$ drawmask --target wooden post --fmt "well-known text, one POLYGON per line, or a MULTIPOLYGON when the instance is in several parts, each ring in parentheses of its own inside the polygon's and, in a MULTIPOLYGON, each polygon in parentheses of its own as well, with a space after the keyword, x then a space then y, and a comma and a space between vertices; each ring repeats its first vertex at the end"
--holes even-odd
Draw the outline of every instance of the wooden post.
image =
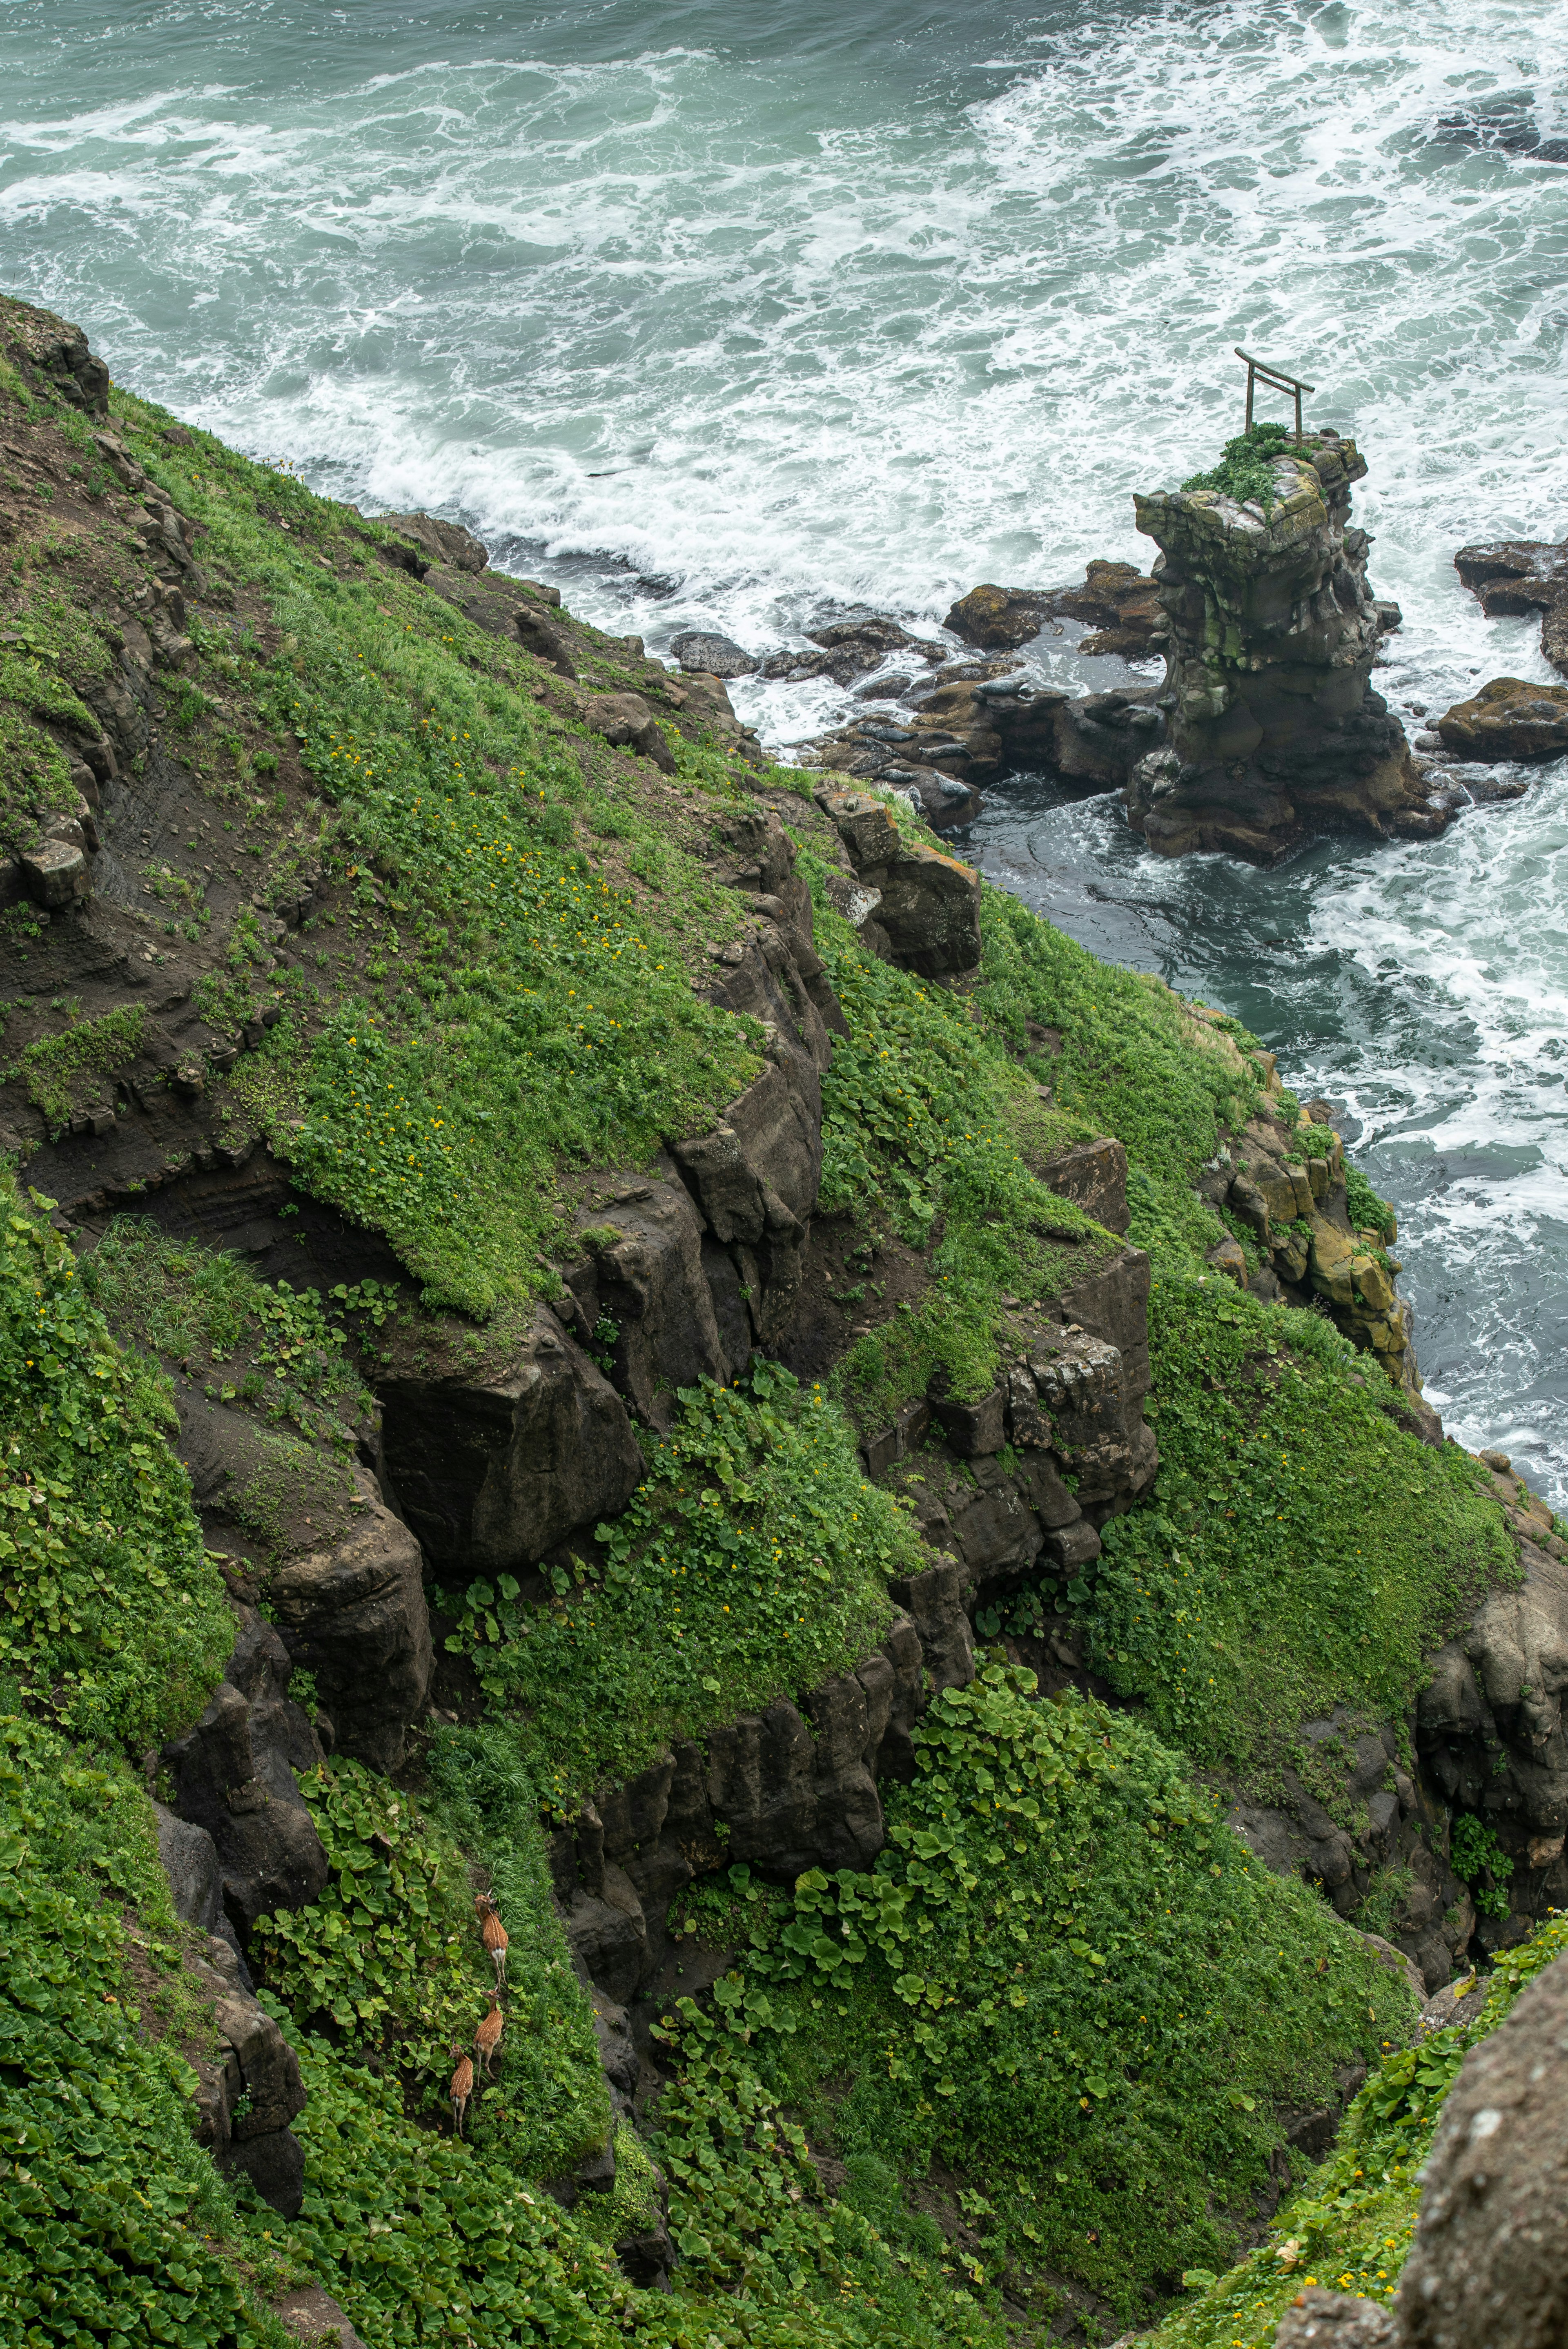
POLYGON ((1248 368, 1244 428, 1250 431, 1253 421, 1255 384, 1259 382, 1294 396, 1295 444, 1299 449, 1304 438, 1302 394, 1315 391, 1315 387, 1290 377, 1283 371, 1255 358, 1239 347, 1234 347, 1235 354, 1245 362, 1248 368))

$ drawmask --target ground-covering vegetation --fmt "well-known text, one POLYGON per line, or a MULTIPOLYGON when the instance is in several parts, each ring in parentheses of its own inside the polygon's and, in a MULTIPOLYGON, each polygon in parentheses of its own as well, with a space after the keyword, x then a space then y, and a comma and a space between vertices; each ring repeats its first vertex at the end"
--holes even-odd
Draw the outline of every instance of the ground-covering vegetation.
POLYGON ((469 1585, 449 1646, 470 1655, 496 1704, 525 1720, 527 1747, 541 1793, 562 1807, 591 1794, 600 1774, 632 1775, 676 1734, 693 1735, 785 1692, 797 1695, 861 1660, 889 1622, 888 1580, 923 1563, 917 1538, 893 1498, 866 1479, 851 1423, 818 1387, 805 1392, 785 1369, 759 1364, 740 1383, 688 1390, 669 1433, 644 1433, 648 1475, 619 1518, 599 1528, 593 1553, 573 1572, 558 1563, 549 1601, 527 1601, 513 1576, 469 1585))
POLYGON ((118 1344, 88 1292, 70 1246, 50 1226, 45 1206, 23 1197, 9 1172, 0 1172, 0 1664, 73 1732, 92 1741, 138 1751, 192 1719, 219 1674, 234 1636, 221 1579, 201 1544, 185 1474, 169 1446, 171 1410, 159 1378, 141 1357, 118 1344))
POLYGON ((743 1951, 710 2015, 682 2001, 679 2029, 689 2062, 738 2037, 754 2068, 840 2156, 923 2178, 936 2161, 966 2180, 961 2202, 978 2240, 965 2261, 975 2290, 1006 2285, 1049 2309, 1053 2279, 1086 2287, 1122 2321, 1154 2313, 1186 2270, 1221 2266, 1234 2245, 1233 2212, 1266 2179, 1280 2106, 1307 2108, 1332 2092, 1332 2069, 1408 2028, 1411 1999, 1305 1887, 1270 1877, 1222 1820, 1222 1803, 1140 1723, 1073 1693, 1040 1703, 1032 1674, 996 1660, 972 1688, 945 1692, 916 1731, 918 1776, 888 1800, 889 1844, 870 1875, 810 1873, 781 1896, 731 1868, 729 1883, 687 1901, 692 1925, 743 1951))
POLYGON ((1333 2152, 1276 2213, 1264 2240, 1222 2277, 1194 2280, 1197 2299, 1168 2318, 1149 2336, 1150 2349, 1271 2349, 1277 2323, 1304 2284, 1315 2282, 1385 2304, 1391 2302, 1414 2236, 1421 2172, 1445 2100, 1467 2052, 1503 2022, 1525 1984, 1568 1949, 1568 1920, 1552 1914, 1528 1942, 1501 1954, 1489 1978, 1484 2008, 1471 2023, 1439 2031, 1417 2045, 1389 2048, 1356 2097, 1333 2152))
POLYGON ((7 1708, 0 1719, 0 2298, 8 2342, 115 2342, 131 2349, 226 2349, 242 2341, 283 2349, 287 2336, 253 2301, 246 2281, 264 2251, 191 2134, 190 2056, 211 2051, 211 2024, 183 1987, 182 1945, 144 1795, 123 1761, 89 1757, 35 1718, 7 1708))
MULTIPOLYGON (((1401 1719, 1423 1673, 1422 1657, 1492 1584, 1517 1577, 1515 1552, 1473 1462, 1452 1446, 1437 1452, 1418 1444, 1388 1415, 1381 1373, 1357 1371, 1352 1350, 1315 1317, 1282 1309, 1162 1260, 1149 1309, 1162 1465, 1152 1502, 1105 1528, 1103 1556, 1075 1592, 1100 1664, 1119 1688, 1143 1700, 1162 1733, 1205 1765, 1224 1767, 1262 1791, 1287 1752, 1297 1764, 1296 1724, 1343 1705, 1365 1720, 1401 1719)), ((1320 1795, 1335 1809, 1336 1790, 1325 1779, 1320 1795)))
POLYGON ((1224 444, 1220 462, 1213 469, 1195 474, 1181 484, 1183 491, 1212 491, 1241 503, 1254 502, 1267 514, 1281 495, 1272 470, 1273 460, 1292 451, 1295 446, 1294 429, 1271 420, 1254 423, 1224 444))
MULTIPOLYGON (((1308 1713, 1403 1716, 1428 1644, 1512 1563, 1492 1503, 1460 1461, 1418 1446, 1325 1318, 1258 1304, 1203 1265, 1223 1226, 1193 1195, 1196 1171, 1258 1105, 1265 1066, 1245 1032, 1088 955, 1000 892, 985 890, 980 973, 940 985, 878 962, 826 901, 822 832, 797 775, 770 771, 817 899, 817 937, 848 1022, 824 1083, 824 1208, 920 1269, 909 1299, 817 1387, 769 1365, 681 1396, 630 1508, 529 1589, 505 1575, 456 1591, 452 1633, 489 1709, 419 1737, 401 1785, 336 1757, 304 1782, 333 1870, 323 1899, 263 1925, 253 1955, 304 2068, 307 2201, 294 2227, 220 2184, 189 2142, 189 2051, 200 2036, 130 1757, 193 1719, 223 1667, 232 1622, 174 1456, 160 1361, 275 1431, 274 1487, 344 1463, 371 1408, 382 1321, 413 1299, 371 1281, 322 1294, 255 1279, 235 1258, 121 1218, 82 1263, 20 1193, 0 1199, 0 1666, 15 1676, 0 1801, 0 1907, 15 1925, 0 1978, 6 2249, 38 2345, 117 2338, 61 2297, 78 2269, 131 2343, 272 2341, 254 2292, 290 2266, 336 2292, 367 2344, 646 2341, 650 2349, 1001 2349, 1004 2289, 1042 2317, 1077 2293, 1116 2320, 1149 2320, 1187 2277, 1222 2268, 1289 2107, 1322 2100, 1335 2065, 1400 2038, 1410 2002, 1310 1891, 1258 1868, 1184 1756, 1267 1788, 1308 1713), (854 1664, 886 1627, 889 1580, 927 1563, 905 1512, 863 1475, 855 1438, 933 1381, 972 1400, 995 1380, 1008 1296, 1053 1297, 1120 1245, 1039 1179, 1052 1150, 1107 1132, 1128 1147, 1133 1241, 1150 1250, 1159 1485, 1070 1589, 1096 1663, 1142 1719, 1074 1696, 1046 1705, 1001 1656, 926 1718, 913 1785, 887 1790, 891 1841, 873 1869, 770 1890, 738 1871, 688 1896, 690 1929, 743 1953, 709 2003, 683 2000, 667 2025, 672 2076, 653 2116, 680 2261, 671 2295, 639 2292, 615 2269, 617 2232, 652 2215, 651 2171, 628 2140, 614 2201, 562 2214, 541 2189, 611 2126, 591 2018, 552 1908, 541 1820, 659 1749, 854 1664), (495 1891, 511 1937, 507 2036, 460 2146, 431 2125, 489 1982, 470 1909, 476 1880, 495 1891)), ((117 393, 117 421, 149 475, 201 525, 201 561, 252 616, 191 611, 195 667, 156 685, 161 718, 255 872, 199 1004, 222 1034, 277 1011, 265 1042, 207 1081, 232 1144, 262 1135, 308 1193, 387 1237, 433 1315, 508 1323, 555 1281, 584 1168, 631 1165, 711 1121, 759 1069, 763 1031, 706 1003, 690 981, 742 918, 710 871, 707 828, 738 792, 721 750, 672 737, 682 823, 590 738, 538 664, 412 585, 353 512, 117 393), (310 892, 294 967, 275 970, 264 910, 310 892)), ((15 638, 0 665, 6 838, 66 789, 39 718, 77 719, 108 639, 19 557, 15 638)), ((1359 2107, 1367 2158, 1310 2187, 1292 2222, 1327 2281, 1402 2244, 1411 2165, 1375 2128, 1425 2127, 1449 2057, 1389 2055, 1359 2107)), ((9 1071, 56 1132, 142 1040, 135 1009, 85 1020, 66 1002, 9 1071)), ((199 880, 148 869, 149 937, 201 938, 211 916, 199 880)), ((1384 1205, 1353 1174, 1352 1220, 1393 1237, 1384 1205)), ((1459 1856, 1495 1901, 1499 1859, 1477 1844, 1459 1856)), ((1239 451, 1263 476, 1278 436, 1262 427, 1239 451)), ((604 639, 581 682, 624 684, 604 639)))
MULTIPOLYGON (((242 646, 233 656, 261 721, 291 740, 320 800, 267 869, 275 882, 309 866, 343 886, 347 900, 316 960, 284 989, 285 1016, 234 1081, 250 1119, 275 1138, 315 1193, 385 1232, 434 1300, 481 1314, 541 1287, 539 1251, 560 1232, 555 1170, 563 1158, 642 1163, 664 1138, 698 1128, 758 1071, 759 1035, 693 997, 686 969, 695 944, 730 936, 738 916, 697 865, 630 796, 597 785, 582 735, 537 704, 520 645, 503 646, 376 559, 376 535, 324 500, 205 438, 189 458, 161 441, 161 413, 126 397, 119 416, 138 459, 211 533, 203 551, 265 597, 281 636, 272 659, 242 646), (315 552, 347 535, 356 575, 340 580, 315 552), (602 838, 591 863, 573 822, 602 838)), ((242 979, 248 957, 241 936, 230 957, 242 979)))

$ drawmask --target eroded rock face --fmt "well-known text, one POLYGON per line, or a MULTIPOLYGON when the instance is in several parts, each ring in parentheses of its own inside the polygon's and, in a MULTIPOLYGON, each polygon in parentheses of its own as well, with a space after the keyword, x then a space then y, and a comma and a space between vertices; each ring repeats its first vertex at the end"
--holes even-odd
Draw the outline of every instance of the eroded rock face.
POLYGON ((1543 1889, 1563 1878, 1563 1857, 1568 1826, 1568 1737, 1563 1722, 1563 1699, 1568 1688, 1568 1565, 1529 1540, 1520 1542, 1524 1580, 1516 1588, 1492 1591, 1461 1635, 1429 1659, 1431 1679, 1418 1702, 1418 1731, 1424 1766, 1452 1803, 1481 1816, 1516 1862, 1515 1899, 1523 1891, 1522 1871, 1545 1871, 1543 1889))
POLYGON ((369 1476, 359 1475, 360 1519, 344 1540, 280 1566, 270 1579, 269 1595, 292 1663, 312 1673, 333 1725, 335 1747, 386 1774, 401 1760, 407 1729, 423 1709, 434 1662, 419 1547, 409 1529, 384 1506, 369 1476))
POLYGON ((1396 2300, 1398 2335, 1403 2349, 1478 2349, 1482 2343, 1510 2349, 1556 2349, 1568 2333, 1568 1961, 1561 1957, 1522 1992, 1508 2018, 1469 2053, 1445 2103, 1425 2172, 1415 2240, 1396 2300))
POLYGON ((1473 592, 1488 616, 1512 616, 1538 610, 1542 613, 1542 648, 1547 659, 1562 673, 1568 676, 1568 543, 1510 541, 1471 544, 1458 550, 1453 560, 1464 585, 1473 592))
POLYGON ((319 1763, 323 1754, 307 1715, 287 1694, 292 1661, 274 1628, 253 1610, 240 1608, 240 1631, 223 1680, 191 1731, 164 1747, 162 1758, 173 1775, 178 1815, 211 1835, 221 1869, 222 1907, 242 1946, 257 1917, 275 1909, 299 1909, 316 1898, 326 1879, 325 1855, 294 1775, 319 1763))
MULTIPOLYGON (((629 2001, 655 1976, 668 1950, 664 1920, 670 1902, 696 1874, 743 1859, 771 1880, 788 1882, 809 1867, 868 1868, 885 1840, 878 1775, 909 1775, 913 1757, 908 1733, 928 1700, 923 1683, 923 1639, 909 1616, 895 1619, 880 1648, 856 1669, 809 1693, 800 1708, 784 1700, 716 1729, 703 1746, 685 1740, 625 1785, 602 1786, 596 1801, 549 1838, 552 1884, 578 1973, 620 2002, 629 2001)), ((937 1686, 973 1678, 972 1649, 965 1668, 937 1686)))
POLYGON ((1508 677, 1491 679, 1471 698, 1450 708, 1436 725, 1445 748, 1477 761, 1536 761, 1557 757, 1568 749, 1568 687, 1533 684, 1508 677))
POLYGON ((864 889, 876 893, 875 916, 892 960, 927 977, 976 968, 982 955, 979 926, 980 876, 974 868, 920 843, 904 843, 883 803, 867 794, 826 786, 816 793, 818 803, 835 823, 864 889))
POLYGON ((1171 705, 1168 743, 1139 761, 1128 787, 1129 819, 1160 854, 1219 850, 1267 864, 1316 831, 1346 826, 1422 836, 1442 829, 1452 811, 1425 800, 1399 726, 1368 682, 1383 624, 1366 580, 1367 538, 1349 523, 1350 485, 1367 470, 1354 443, 1323 432, 1272 463, 1277 498, 1269 512, 1203 489, 1136 497, 1137 526, 1161 546, 1160 599, 1170 622, 1166 695, 1171 705))
POLYGON ((454 1372, 425 1379, 408 1374, 388 1380, 384 1390, 384 1441, 407 1521, 438 1570, 487 1574, 532 1566, 573 1530, 623 1508, 642 1473, 642 1461, 622 1399, 547 1308, 540 1306, 505 1371, 477 1382, 454 1372))
POLYGON ((0 348, 26 381, 59 397, 100 421, 107 420, 110 379, 108 366, 92 353, 82 328, 48 312, 8 298, 0 298, 0 348))

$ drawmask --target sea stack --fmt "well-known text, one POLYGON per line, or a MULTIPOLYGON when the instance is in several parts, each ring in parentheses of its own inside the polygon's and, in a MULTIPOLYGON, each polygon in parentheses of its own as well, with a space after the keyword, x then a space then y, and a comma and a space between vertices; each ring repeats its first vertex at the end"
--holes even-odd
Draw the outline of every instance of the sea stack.
POLYGON ((1166 691, 1168 740, 1134 767, 1128 788, 1129 819, 1160 854, 1208 849, 1272 864, 1315 833, 1348 827, 1424 838, 1443 830, 1452 810, 1428 798, 1398 721, 1368 682, 1379 639, 1398 611, 1375 602, 1366 578, 1368 536, 1350 523, 1350 486, 1368 471, 1354 442, 1324 429, 1288 448, 1260 450, 1274 495, 1243 502, 1217 489, 1196 487, 1135 497, 1137 526, 1163 550, 1154 570, 1169 626, 1166 691))

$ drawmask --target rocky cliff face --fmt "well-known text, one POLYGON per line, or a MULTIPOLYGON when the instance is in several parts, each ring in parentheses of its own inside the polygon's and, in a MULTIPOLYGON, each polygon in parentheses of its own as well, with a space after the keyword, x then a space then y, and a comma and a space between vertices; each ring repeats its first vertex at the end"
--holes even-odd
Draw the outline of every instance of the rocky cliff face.
POLYGON ((1348 826, 1421 837, 1443 830, 1450 812, 1427 799, 1411 765, 1400 728, 1369 682, 1384 618, 1367 582, 1367 538, 1350 523, 1350 485, 1367 470, 1354 443, 1325 431, 1272 462, 1275 496, 1268 510, 1205 489, 1151 493, 1135 499, 1138 527, 1161 545, 1160 596, 1171 627, 1167 653, 1168 741, 1139 761, 1129 786, 1129 818, 1159 854, 1175 855, 1203 848, 1269 863, 1316 831, 1348 826))

